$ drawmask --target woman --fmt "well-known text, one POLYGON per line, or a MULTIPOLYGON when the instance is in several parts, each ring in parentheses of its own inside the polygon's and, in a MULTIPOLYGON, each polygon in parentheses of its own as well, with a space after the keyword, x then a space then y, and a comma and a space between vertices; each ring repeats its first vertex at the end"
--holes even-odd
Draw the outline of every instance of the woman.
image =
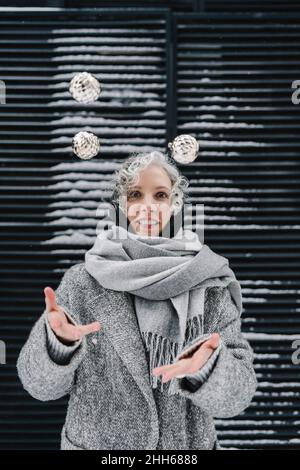
POLYGON ((241 318, 242 302, 240 286, 226 258, 215 253, 206 245, 201 243, 196 233, 177 225, 186 196, 187 180, 168 157, 160 152, 133 155, 125 161, 116 174, 113 202, 117 217, 108 230, 102 230, 97 237, 94 246, 85 254, 85 262, 73 266, 67 270, 55 292, 49 287, 45 288, 45 310, 34 326, 19 355, 17 366, 20 379, 25 389, 34 397, 42 401, 58 399, 66 394, 70 395, 66 420, 61 433, 61 449, 176 449, 180 450, 201 449, 220 449, 213 418, 233 417, 249 407, 257 386, 253 363, 253 351, 241 332, 241 318))

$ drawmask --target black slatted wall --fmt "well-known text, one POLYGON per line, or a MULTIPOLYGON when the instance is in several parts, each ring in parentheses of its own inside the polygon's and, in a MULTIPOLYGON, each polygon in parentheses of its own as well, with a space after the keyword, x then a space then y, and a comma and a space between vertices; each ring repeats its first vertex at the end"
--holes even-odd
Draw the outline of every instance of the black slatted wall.
POLYGON ((178 133, 194 134, 201 146, 201 155, 194 164, 188 166, 185 173, 190 178, 192 201, 205 204, 205 240, 215 250, 229 258, 231 265, 242 285, 244 302, 243 329, 255 351, 255 365, 259 386, 251 406, 241 415, 230 420, 216 420, 222 445, 243 448, 299 448, 300 368, 292 363, 293 340, 300 335, 299 298, 299 245, 300 121, 299 108, 291 102, 292 82, 300 76, 299 46, 300 36, 300 17, 288 15, 272 16, 194 14, 176 15, 177 46, 178 133))
MULTIPOLYGON (((230 12, 234 13, 247 12, 267 12, 269 13, 280 12, 284 13, 289 12, 300 12, 300 4, 298 0, 289 0, 285 2, 281 0, 249 0, 245 1, 235 0, 205 0, 205 12, 230 12)), ((202 4, 201 0, 197 2, 197 0, 194 3, 194 8, 202 4)))
MULTIPOLYGON (((290 0, 286 1, 278 0, 196 0, 143 0, 143 3, 139 0, 84 0, 84 7, 113 6, 120 7, 132 5, 153 8, 165 6, 174 11, 188 12, 194 11, 217 12, 230 12, 234 13, 239 12, 284 12, 300 12, 300 4, 298 0, 290 0)), ((67 8, 79 8, 83 6, 82 0, 68 0, 63 2, 67 8)), ((53 7, 58 1, 53 0, 53 7)))
POLYGON ((2 258, 0 336, 7 343, 7 366, 0 366, 0 444, 1 448, 19 448, 50 449, 59 447, 59 432, 64 419, 67 398, 45 404, 30 397, 20 386, 15 366, 18 353, 33 324, 44 308, 44 287, 49 285, 55 288, 67 268, 84 259, 84 253, 91 246, 96 235, 96 210, 99 219, 111 193, 111 177, 113 172, 130 152, 140 150, 165 149, 166 139, 166 16, 164 12, 133 13, 104 11, 100 14, 74 12, 54 13, 2 14, 0 21, 0 75, 7 85, 6 105, 0 107, 1 206, 1 252, 2 258), (102 86, 101 97, 92 105, 79 105, 68 92, 69 83, 74 74, 84 70, 89 71, 97 76, 102 86), (71 151, 71 138, 79 130, 90 130, 99 136, 101 144, 101 157, 82 162, 71 151))
MULTIPOLYGON (((242 285, 244 302, 243 329, 255 351, 255 366, 260 385, 250 407, 238 417, 216 421, 221 446, 240 448, 299 448, 299 367, 291 363, 293 338, 299 337, 299 108, 291 103, 291 82, 300 78, 298 51, 300 20, 297 15, 194 13, 172 13, 166 9, 129 11, 119 10, 84 11, 78 10, 0 11, 0 77, 7 85, 7 103, 0 106, 1 212, 1 246, 2 256, 0 338, 7 342, 7 365, 0 365, 0 449, 59 449, 59 433, 64 420, 67 398, 45 403, 34 400, 20 386, 15 367, 17 356, 32 326, 44 307, 43 289, 47 284, 56 287, 64 271, 73 264, 83 260, 85 251, 91 246, 96 234, 96 226, 111 194, 111 176, 122 160, 135 150, 165 149, 171 134, 192 133, 199 140, 201 151, 196 162, 179 168, 190 178, 191 198, 205 206, 205 242, 230 259, 231 265, 242 285), (102 94, 97 102, 90 106, 77 104, 68 93, 69 81, 75 73, 84 70, 94 73, 102 84, 102 94), (80 130, 90 130, 100 136, 101 155, 89 161, 81 161, 71 153, 71 137, 80 130)), ((209 2, 214 9, 223 2, 209 2)))

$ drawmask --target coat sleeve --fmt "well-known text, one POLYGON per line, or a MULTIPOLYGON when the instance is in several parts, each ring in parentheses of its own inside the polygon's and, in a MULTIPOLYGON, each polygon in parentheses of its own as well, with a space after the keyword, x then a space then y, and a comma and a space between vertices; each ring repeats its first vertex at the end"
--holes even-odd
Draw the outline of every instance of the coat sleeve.
MULTIPOLYGON (((41 401, 56 400, 69 393, 72 388, 76 370, 83 358, 86 351, 86 340, 84 336, 78 347, 70 346, 73 355, 68 355, 68 360, 58 363, 55 355, 55 351, 51 350, 47 329, 46 315, 45 311, 40 316, 33 326, 28 337, 19 354, 17 361, 17 372, 24 389, 33 397, 41 401)), ((63 276, 59 285, 55 291, 58 305, 63 307, 69 312, 69 294, 74 287, 76 278, 76 265, 67 270, 63 276)), ((64 351, 67 346, 61 345, 64 351)), ((64 357, 66 360, 67 356, 65 353, 64 357)))
POLYGON ((199 380, 185 377, 181 378, 173 378, 172 390, 191 400, 194 404, 213 416, 217 418, 224 418, 236 416, 246 409, 250 404, 257 388, 257 379, 253 365, 254 353, 249 343, 243 336, 241 330, 241 319, 228 287, 211 287, 205 310, 206 314, 204 333, 220 332, 220 343, 205 365, 204 373, 199 386, 199 380))

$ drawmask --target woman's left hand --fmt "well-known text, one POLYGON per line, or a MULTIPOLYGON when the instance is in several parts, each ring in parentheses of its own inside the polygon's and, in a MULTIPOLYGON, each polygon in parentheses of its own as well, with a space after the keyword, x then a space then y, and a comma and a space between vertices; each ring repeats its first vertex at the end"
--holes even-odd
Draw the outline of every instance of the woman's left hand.
POLYGON ((177 375, 182 376, 188 374, 192 374, 197 372, 207 361, 219 344, 219 333, 213 333, 211 337, 200 345, 200 347, 189 357, 181 359, 175 363, 162 366, 154 368, 152 372, 155 376, 162 375, 162 382, 166 382, 177 375))

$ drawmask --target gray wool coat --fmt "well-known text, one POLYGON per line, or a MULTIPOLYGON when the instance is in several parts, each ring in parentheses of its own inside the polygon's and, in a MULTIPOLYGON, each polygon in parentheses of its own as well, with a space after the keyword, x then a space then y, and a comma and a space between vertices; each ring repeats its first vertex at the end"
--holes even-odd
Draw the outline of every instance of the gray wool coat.
POLYGON ((222 346, 212 360, 208 377, 198 385, 184 377, 175 379, 175 393, 171 395, 159 389, 152 389, 150 385, 148 360, 138 325, 131 294, 104 288, 86 271, 84 263, 79 263, 66 270, 56 291, 57 303, 66 309, 72 322, 85 324, 98 320, 103 328, 82 338, 79 345, 67 346, 61 344, 60 355, 55 355, 60 347, 52 341, 49 335, 55 336, 48 324, 45 310, 35 323, 19 354, 17 365, 18 375, 25 390, 33 397, 42 401, 55 400, 69 394, 67 414, 61 433, 61 450, 100 449, 138 450, 173 449, 184 450, 221 449, 214 424, 214 418, 228 418, 238 415, 249 406, 257 387, 257 382, 253 364, 253 351, 241 332, 241 320, 227 287, 206 288, 205 299, 203 334, 219 332, 222 340, 222 346))

